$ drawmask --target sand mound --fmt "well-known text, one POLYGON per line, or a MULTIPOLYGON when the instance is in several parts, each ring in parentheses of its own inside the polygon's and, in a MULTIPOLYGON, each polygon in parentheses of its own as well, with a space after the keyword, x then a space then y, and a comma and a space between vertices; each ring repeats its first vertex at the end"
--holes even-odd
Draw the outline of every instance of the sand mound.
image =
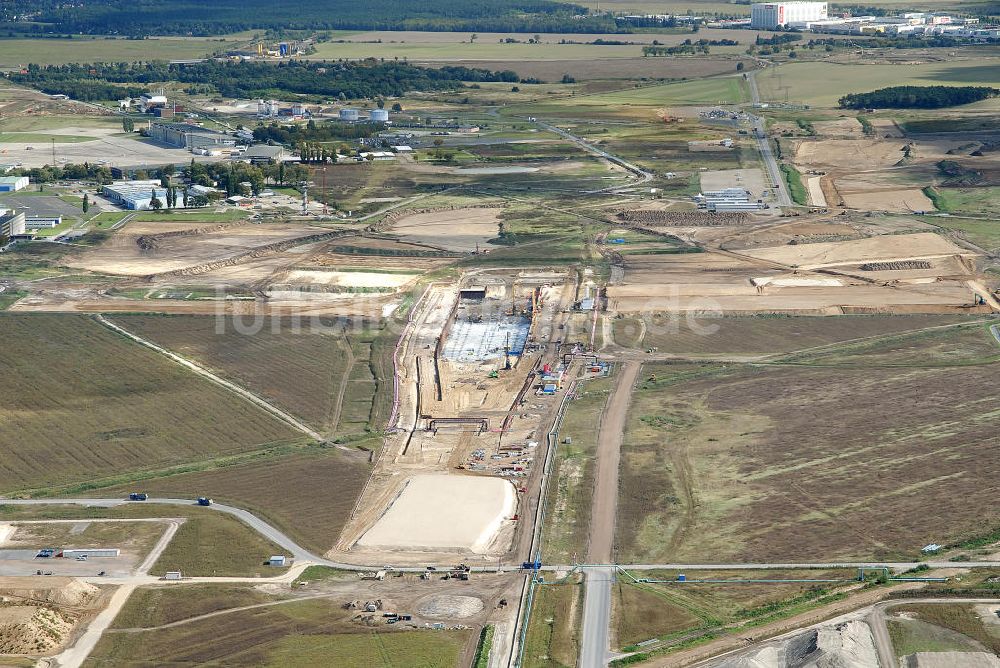
POLYGON ((850 621, 831 627, 821 628, 793 638, 786 647, 786 664, 791 667, 842 668, 864 668, 878 665, 878 657, 869 627, 861 621, 850 621))
POLYGON ((903 661, 903 665, 907 668, 952 668, 958 666, 965 668, 1000 668, 1000 659, 993 655, 983 652, 922 652, 906 656, 903 661))
POLYGON ((766 646, 751 653, 725 660, 717 664, 720 668, 867 668, 879 665, 876 649, 869 627, 861 621, 849 621, 832 626, 818 628, 796 636, 782 644, 766 646))
POLYGON ((61 606, 87 606, 99 593, 99 587, 72 578, 50 577, 41 580, 37 578, 25 577, 0 577, 0 597, 11 600, 29 600, 33 602, 46 603, 61 606))
POLYGON ((28 654, 45 652, 61 645, 64 639, 72 629, 73 624, 56 611, 45 607, 27 606, 0 606, 0 654, 28 654))
POLYGON ((468 596, 446 595, 437 595, 424 600, 418 604, 417 611, 420 615, 431 618, 460 619, 473 616, 484 610, 484 604, 480 599, 468 596))
POLYGON ((14 532, 15 531, 15 527, 9 524, 0 524, 0 546, 4 545, 5 542, 10 539, 14 532))

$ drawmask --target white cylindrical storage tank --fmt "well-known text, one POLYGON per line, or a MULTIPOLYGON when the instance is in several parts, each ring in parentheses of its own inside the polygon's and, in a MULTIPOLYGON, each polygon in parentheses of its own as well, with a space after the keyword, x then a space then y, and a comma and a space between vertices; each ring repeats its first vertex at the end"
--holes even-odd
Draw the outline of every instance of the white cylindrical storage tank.
POLYGON ((371 109, 369 115, 371 122, 388 122, 389 118, 389 112, 384 109, 371 109))
POLYGON ((345 108, 340 110, 339 115, 340 120, 345 121, 357 121, 359 118, 359 113, 357 109, 345 108))

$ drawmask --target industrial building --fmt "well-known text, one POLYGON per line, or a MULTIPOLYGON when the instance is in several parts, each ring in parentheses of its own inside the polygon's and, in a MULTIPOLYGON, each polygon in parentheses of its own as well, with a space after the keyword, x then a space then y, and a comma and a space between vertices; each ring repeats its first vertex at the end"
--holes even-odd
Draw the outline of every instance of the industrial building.
POLYGON ((731 187, 715 191, 707 191, 694 196, 693 198, 699 209, 710 211, 749 211, 766 209, 767 205, 761 200, 751 201, 751 193, 743 187, 731 187))
POLYGON ((63 220, 62 216, 45 216, 25 217, 25 224, 26 230, 52 229, 62 224, 63 220))
POLYGON ((236 146, 236 138, 226 134, 207 129, 197 125, 186 123, 151 123, 149 130, 150 136, 153 140, 179 148, 186 148, 193 151, 199 149, 210 150, 236 146))
POLYGON ((29 177, 25 176, 13 176, 9 177, 5 176, 0 178, 0 192, 12 192, 21 190, 29 185, 29 177))
POLYGON ((756 3, 751 6, 751 19, 750 28, 755 29, 775 29, 792 23, 822 20, 828 18, 828 2, 812 2, 796 1, 794 2, 756 3))
POLYGON ((24 212, 17 212, 7 209, 0 209, 0 236, 11 237, 25 234, 26 228, 25 216, 24 212))
POLYGON ((102 187, 102 194, 117 205, 130 210, 147 210, 151 208, 151 202, 155 196, 165 207, 167 191, 161 187, 159 180, 142 180, 138 181, 119 181, 102 187))

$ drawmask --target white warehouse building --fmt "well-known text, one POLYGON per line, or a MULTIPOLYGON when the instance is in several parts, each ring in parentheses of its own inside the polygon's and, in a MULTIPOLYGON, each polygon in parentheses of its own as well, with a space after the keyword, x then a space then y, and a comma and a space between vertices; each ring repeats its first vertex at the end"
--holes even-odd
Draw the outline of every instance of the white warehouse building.
POLYGON ((822 20, 828 18, 828 2, 813 2, 797 1, 795 2, 755 3, 751 7, 751 22, 750 27, 754 29, 773 29, 785 26, 787 24, 822 20))

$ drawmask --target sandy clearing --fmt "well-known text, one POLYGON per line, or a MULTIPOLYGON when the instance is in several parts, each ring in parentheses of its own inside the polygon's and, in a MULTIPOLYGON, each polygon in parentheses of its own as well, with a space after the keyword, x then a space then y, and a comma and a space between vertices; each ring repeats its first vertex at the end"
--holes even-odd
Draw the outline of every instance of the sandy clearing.
POLYGON ((813 176, 808 178, 807 183, 807 187, 809 195, 809 201, 813 206, 822 207, 826 207, 827 205, 826 199, 821 186, 821 176, 813 176))
POLYGON ((947 651, 945 652, 922 652, 909 655, 903 658, 901 665, 910 666, 917 668, 953 668, 957 666, 964 668, 1000 668, 1000 659, 993 655, 986 652, 967 652, 947 651))
POLYGON ((481 208, 466 208, 416 214, 401 218, 390 228, 389 232, 405 241, 429 245, 448 250, 462 252, 472 252, 498 235, 501 209, 481 208))
POLYGON ((889 235, 838 242, 789 245, 745 250, 740 253, 751 257, 803 268, 818 268, 878 260, 885 261, 943 257, 955 255, 976 255, 961 248, 935 233, 917 233, 904 235, 889 235))
POLYGON ((779 287, 817 287, 821 286, 838 287, 842 286, 843 282, 837 278, 814 277, 763 277, 751 279, 755 285, 779 287))
POLYGON ((412 282, 419 274, 372 272, 354 271, 350 272, 296 269, 289 272, 284 283, 300 283, 310 285, 331 285, 353 287, 384 287, 397 288, 412 282))
POLYGON ((814 140, 799 140, 794 154, 794 163, 815 166, 838 167, 853 171, 885 168, 896 164, 903 156, 902 149, 906 142, 901 140, 855 139, 818 139, 814 140))
POLYGON ((844 137, 844 136, 861 138, 863 135, 863 130, 861 125, 854 116, 835 120, 817 121, 813 121, 812 125, 820 136, 829 137, 844 137))
MULTIPOLYGON (((841 190, 841 195, 847 207, 867 211, 883 211, 909 213, 916 211, 936 211, 934 204, 920 189, 908 189, 871 192, 849 193, 841 190)), ((812 192, 812 180, 810 180, 810 192, 812 192)))
POLYGON ((15 530, 15 527, 9 524, 0 524, 0 546, 3 546, 8 539, 12 536, 15 530))
POLYGON ((481 554, 497 551, 494 542, 504 522, 513 515, 516 509, 516 497, 511 483, 498 477, 422 474, 411 477, 385 513, 361 538, 357 544, 364 548, 427 551, 471 552, 481 554))
POLYGON ((746 169, 716 170, 701 172, 700 177, 701 188, 703 192, 723 189, 733 187, 744 187, 756 195, 768 188, 763 171, 758 168, 746 169))

